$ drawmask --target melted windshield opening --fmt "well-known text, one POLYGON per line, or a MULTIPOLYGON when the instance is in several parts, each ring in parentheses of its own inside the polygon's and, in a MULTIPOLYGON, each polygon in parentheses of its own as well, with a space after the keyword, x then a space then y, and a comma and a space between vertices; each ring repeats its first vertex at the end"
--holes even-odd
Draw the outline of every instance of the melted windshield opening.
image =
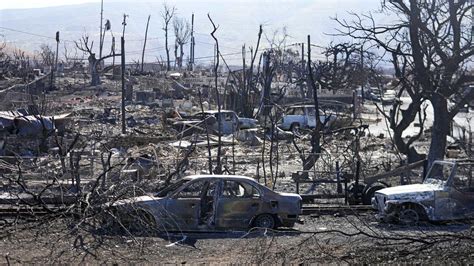
POLYGON ((447 164, 443 163, 435 162, 430 169, 430 170, 427 175, 424 183, 435 184, 446 184, 446 183, 451 175, 452 170, 454 166, 453 164, 447 164))
POLYGON ((172 183, 168 186, 164 188, 157 193, 156 192, 155 197, 165 197, 169 195, 184 184, 190 180, 181 179, 172 183))

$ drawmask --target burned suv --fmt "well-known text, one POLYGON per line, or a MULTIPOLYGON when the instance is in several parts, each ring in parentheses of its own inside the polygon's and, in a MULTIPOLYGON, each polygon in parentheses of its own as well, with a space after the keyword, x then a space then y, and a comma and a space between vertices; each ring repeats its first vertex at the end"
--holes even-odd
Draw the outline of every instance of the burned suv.
POLYGON ((395 221, 405 224, 414 224, 421 220, 436 221, 442 221, 460 219, 467 219, 474 218, 474 182, 473 178, 474 160, 456 160, 452 161, 435 161, 431 167, 422 184, 416 184, 392 187, 376 191, 375 195, 372 199, 372 206, 378 210, 377 218, 389 222, 395 221))

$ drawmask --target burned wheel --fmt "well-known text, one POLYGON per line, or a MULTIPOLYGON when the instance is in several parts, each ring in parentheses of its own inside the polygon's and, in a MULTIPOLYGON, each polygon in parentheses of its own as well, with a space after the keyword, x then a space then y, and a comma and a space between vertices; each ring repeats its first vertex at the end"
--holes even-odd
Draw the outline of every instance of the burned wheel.
POLYGON ((266 228, 275 228, 276 224, 275 218, 272 215, 268 214, 262 214, 258 216, 257 216, 254 221, 253 224, 255 227, 266 228))
POLYGON ((400 210, 399 217, 399 222, 402 224, 408 225, 412 225, 417 224, 420 220, 420 215, 417 210, 413 208, 407 207, 407 208, 400 210))
POLYGON ((301 135, 300 124, 298 123, 295 123, 291 124, 290 130, 295 134, 297 135, 301 135))
POLYGON ((374 196, 376 191, 380 190, 387 187, 388 186, 380 185, 374 185, 369 187, 366 189, 365 187, 362 193, 362 203, 366 205, 370 205, 371 203, 371 201, 374 196))

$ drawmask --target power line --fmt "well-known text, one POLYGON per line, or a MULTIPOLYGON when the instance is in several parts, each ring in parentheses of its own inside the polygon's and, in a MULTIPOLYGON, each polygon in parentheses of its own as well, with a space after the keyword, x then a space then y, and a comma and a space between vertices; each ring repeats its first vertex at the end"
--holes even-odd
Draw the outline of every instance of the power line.
MULTIPOLYGON (((0 29, 8 30, 13 32, 17 32, 20 33, 34 36, 39 37, 55 40, 56 40, 55 37, 48 36, 34 33, 18 30, 10 28, 0 26, 0 29)), ((74 41, 64 39, 61 41, 68 42, 72 42, 74 41)))
MULTIPOLYGON (((145 49, 146 52, 155 51, 162 51, 166 48, 164 46, 161 46, 157 47, 145 49)), ((126 54, 133 54, 140 53, 143 51, 141 50, 136 50, 132 51, 126 52, 126 54)))
MULTIPOLYGON (((136 42, 143 41, 146 39, 135 39, 131 40, 125 40, 128 42, 136 42)), ((159 37, 154 37, 150 38, 147 38, 147 41, 151 40, 162 39, 159 37)))

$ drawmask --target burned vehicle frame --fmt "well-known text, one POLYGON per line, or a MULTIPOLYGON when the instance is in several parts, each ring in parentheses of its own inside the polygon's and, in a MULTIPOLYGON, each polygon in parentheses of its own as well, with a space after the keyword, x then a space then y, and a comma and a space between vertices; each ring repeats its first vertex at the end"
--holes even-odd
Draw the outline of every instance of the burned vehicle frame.
POLYGON ((275 192, 257 182, 252 178, 241 176, 213 175, 198 175, 185 177, 174 183, 152 196, 144 196, 116 201, 108 206, 108 212, 112 217, 108 217, 109 222, 118 222, 123 228, 138 230, 148 229, 165 230, 216 230, 253 227, 274 228, 281 226, 292 228, 301 213, 301 197, 296 194, 275 192))
POLYGON ((191 116, 185 118, 189 120, 179 120, 172 123, 173 127, 181 132, 182 135, 191 135, 195 131, 202 131, 208 130, 214 134, 229 135, 241 129, 257 128, 258 120, 251 118, 239 117, 233 110, 207 110, 207 111, 195 113, 191 116))
POLYGON ((474 218, 474 182, 473 178, 474 160, 455 160, 451 161, 435 161, 426 175, 422 184, 416 184, 392 187, 376 191, 375 195, 372 199, 372 207, 378 210, 377 217, 384 221, 391 222, 395 221, 405 224, 414 224, 422 220, 433 221, 443 221, 474 218))

